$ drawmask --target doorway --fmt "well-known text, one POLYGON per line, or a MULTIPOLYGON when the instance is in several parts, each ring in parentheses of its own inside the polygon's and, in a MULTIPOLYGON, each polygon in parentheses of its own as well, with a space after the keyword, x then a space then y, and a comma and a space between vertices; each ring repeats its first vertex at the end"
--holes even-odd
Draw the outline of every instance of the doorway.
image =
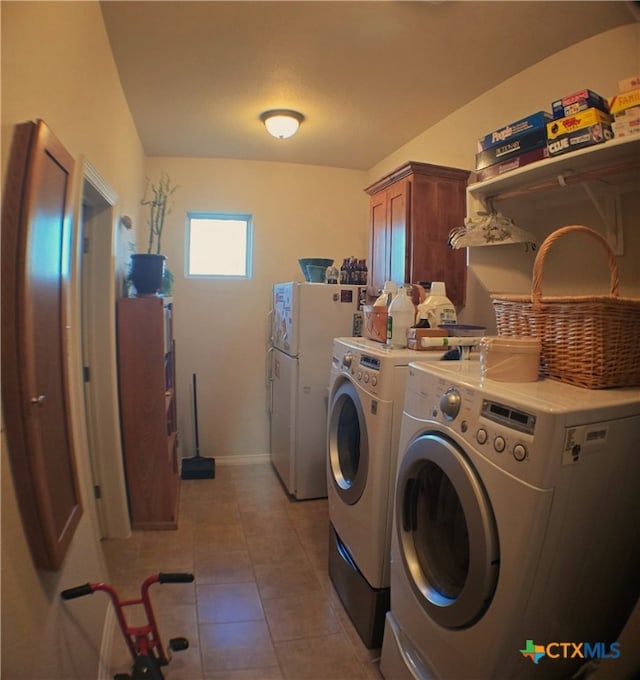
POLYGON ((121 446, 117 378, 115 306, 116 302, 116 254, 117 196, 85 158, 81 160, 81 210, 79 223, 79 300, 81 316, 82 354, 84 381, 84 399, 93 487, 101 538, 126 538, 130 532, 130 526, 121 446))

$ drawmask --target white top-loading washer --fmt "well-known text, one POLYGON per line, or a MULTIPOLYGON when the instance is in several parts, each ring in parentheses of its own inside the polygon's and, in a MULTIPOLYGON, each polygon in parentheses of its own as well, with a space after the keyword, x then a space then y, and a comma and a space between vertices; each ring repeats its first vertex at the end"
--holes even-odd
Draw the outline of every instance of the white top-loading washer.
POLYGON ((526 383, 506 383, 483 379, 477 362, 430 364, 413 362, 409 369, 399 448, 391 555, 391 610, 387 616, 381 664, 382 673, 388 678, 567 678, 582 664, 609 651, 638 595, 637 573, 640 569, 640 496, 637 492, 640 470, 640 389, 587 390, 548 380, 526 383), (589 657, 566 658, 557 642, 586 643, 589 657), (536 664, 526 650, 532 645, 545 651, 536 664))

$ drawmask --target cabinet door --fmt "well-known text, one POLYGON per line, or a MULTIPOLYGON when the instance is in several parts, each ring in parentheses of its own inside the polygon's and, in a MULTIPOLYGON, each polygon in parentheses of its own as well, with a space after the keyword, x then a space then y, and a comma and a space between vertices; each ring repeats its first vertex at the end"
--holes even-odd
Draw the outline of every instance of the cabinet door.
POLYGON ((370 208, 370 237, 369 260, 369 281, 368 294, 375 297, 382 291, 385 280, 389 278, 390 264, 389 233, 387 226, 387 195, 384 191, 371 197, 370 208))
POLYGON ((451 229, 462 225, 465 217, 466 173, 460 170, 460 177, 434 176, 414 176, 411 218, 410 262, 408 269, 411 282, 424 281, 442 281, 446 283, 447 297, 456 305, 464 305, 466 282, 466 250, 451 250, 447 245, 448 235, 451 229))
POLYGON ((368 294, 375 297, 382 291, 385 281, 390 280, 400 285, 408 281, 407 277, 409 262, 407 248, 410 241, 408 231, 408 210, 410 203, 411 182, 407 181, 399 181, 386 189, 372 196, 370 204, 370 216, 369 287, 368 294))
POLYGON ((43 569, 58 570, 61 565, 82 513, 71 431, 66 330, 69 326, 66 298, 71 262, 70 177, 75 162, 43 122, 20 124, 16 128, 7 175, 2 220, 2 394, 5 425, 15 487, 28 541, 36 564, 43 569))
POLYGON ((412 183, 403 180, 392 186, 387 190, 387 214, 389 238, 389 270, 387 274, 387 279, 393 281, 399 286, 410 281, 410 274, 407 247, 411 240, 409 231, 410 227, 407 213, 407 209, 411 201, 410 192, 412 183))

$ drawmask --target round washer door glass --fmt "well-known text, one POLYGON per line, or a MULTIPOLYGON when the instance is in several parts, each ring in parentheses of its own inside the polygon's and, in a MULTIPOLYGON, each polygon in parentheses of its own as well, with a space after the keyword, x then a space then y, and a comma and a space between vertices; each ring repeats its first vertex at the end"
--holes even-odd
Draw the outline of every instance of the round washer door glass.
POLYGON ((425 433, 411 442, 401 462, 396 489, 396 527, 403 566, 408 579, 419 601, 430 617, 439 624, 448 628, 468 627, 477 621, 488 608, 497 584, 499 565, 499 546, 494 516, 485 490, 475 470, 462 450, 445 436, 435 433, 425 433))
POLYGON ((356 503, 365 489, 369 462, 367 429, 361 402, 356 389, 350 381, 344 381, 333 394, 329 410, 328 435, 328 451, 330 478, 328 483, 332 483, 343 501, 349 504, 356 503))

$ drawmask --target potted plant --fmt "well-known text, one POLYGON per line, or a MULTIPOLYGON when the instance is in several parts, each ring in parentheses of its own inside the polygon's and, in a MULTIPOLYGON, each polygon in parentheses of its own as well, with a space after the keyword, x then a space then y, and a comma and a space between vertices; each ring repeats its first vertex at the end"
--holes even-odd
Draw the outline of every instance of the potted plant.
POLYGON ((148 182, 144 197, 140 204, 148 207, 148 214, 147 221, 149 228, 147 253, 138 253, 131 255, 131 268, 129 277, 136 289, 137 295, 154 295, 163 288, 163 283, 167 275, 173 280, 172 276, 166 269, 166 258, 161 252, 161 241, 165 220, 172 210, 173 205, 168 201, 178 187, 172 184, 169 175, 165 173, 161 173, 159 181, 155 183, 148 182), (150 197, 146 198, 150 189, 150 197))

